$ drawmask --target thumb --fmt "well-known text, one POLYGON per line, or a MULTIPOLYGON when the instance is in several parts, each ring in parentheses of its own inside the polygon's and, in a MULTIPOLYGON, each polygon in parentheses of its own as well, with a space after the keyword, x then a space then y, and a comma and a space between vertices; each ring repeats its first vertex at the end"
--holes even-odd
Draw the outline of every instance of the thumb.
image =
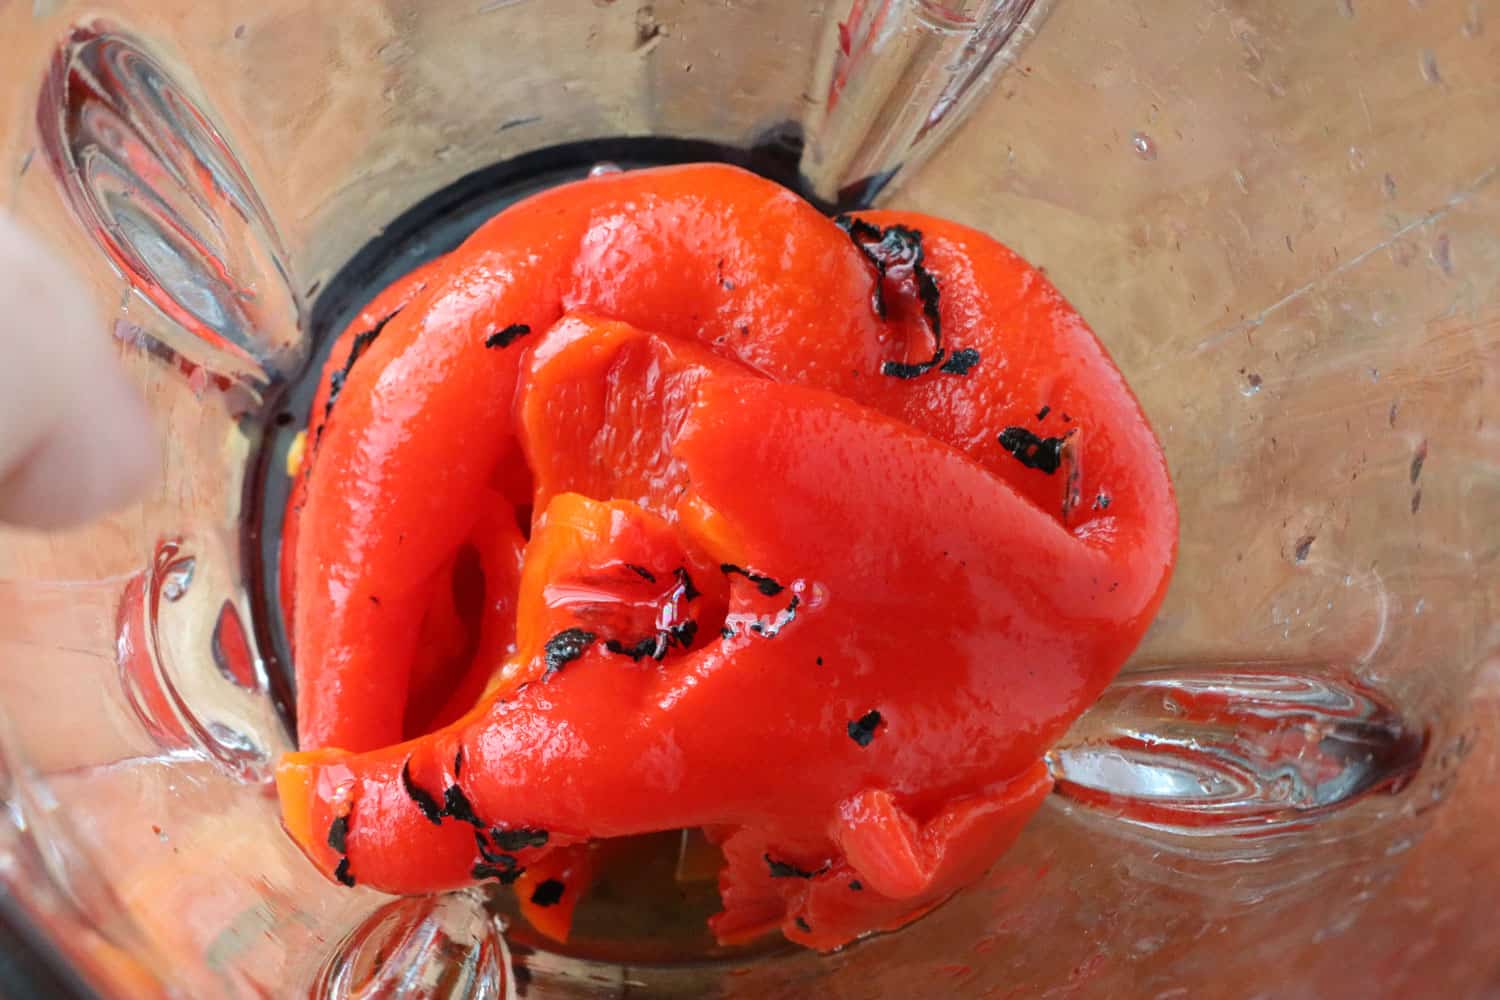
POLYGON ((45 529, 68 527, 127 504, 144 489, 157 458, 148 414, 140 396, 126 378, 83 289, 45 249, 4 218, 0 216, 0 522, 45 529))

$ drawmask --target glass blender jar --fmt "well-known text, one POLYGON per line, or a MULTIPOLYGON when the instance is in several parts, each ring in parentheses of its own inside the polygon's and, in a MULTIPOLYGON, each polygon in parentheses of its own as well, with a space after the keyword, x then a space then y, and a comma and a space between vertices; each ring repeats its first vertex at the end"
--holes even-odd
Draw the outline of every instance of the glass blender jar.
MULTIPOLYGON (((1483 0, 1255 5, 1178 0, 860 0, 802 4, 764 0, 388 0, 367 4, 0 1, 0 203, 80 272, 167 445, 155 491, 136 507, 76 533, 0 537, 0 775, 5 791, 3 933, 18 988, 65 996, 557 997, 1494 996, 1500 989, 1500 796, 1500 660, 1496 660, 1497 375, 1500 371, 1500 142, 1481 127, 1497 106, 1497 35, 1483 0), (379 286, 455 243, 506 202, 592 168, 725 159, 775 177, 828 208, 881 203, 941 214, 988 231, 1039 265, 1093 324, 1160 432, 1182 505, 1180 566, 1158 621, 1120 678, 1050 757, 1058 791, 988 877, 915 924, 825 957, 778 946, 724 952, 665 915, 606 909, 567 947, 531 933, 479 890, 401 901, 324 882, 280 829, 269 774, 288 747, 289 670, 272 586, 286 458, 322 349, 379 286)), ((666 865, 688 908, 712 905, 712 884, 666 865)))

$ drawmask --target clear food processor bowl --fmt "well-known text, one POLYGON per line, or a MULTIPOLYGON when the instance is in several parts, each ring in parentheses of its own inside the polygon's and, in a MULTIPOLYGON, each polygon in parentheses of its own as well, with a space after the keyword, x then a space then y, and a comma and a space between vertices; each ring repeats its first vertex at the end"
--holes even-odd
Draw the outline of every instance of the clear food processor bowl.
POLYGON ((1500 995, 1500 663, 1494 655, 1500 511, 1500 129, 1500 30, 1484 0, 1342 0, 1273 4, 1184 0, 830 0, 485 0, 365 3, 0 0, 0 202, 80 271, 167 444, 155 491, 137 507, 76 533, 0 537, 0 862, 4 973, 50 996, 91 987, 103 996, 1267 997, 1500 995), (282 832, 268 775, 289 741, 287 665, 270 587, 284 455, 326 334, 383 280, 446 248, 506 200, 612 160, 620 165, 727 158, 795 185, 827 206, 881 202, 952 217, 992 233, 1044 268, 1099 332, 1160 431, 1181 499, 1181 563, 1159 620, 1117 682, 1050 757, 1058 792, 985 879, 914 925, 825 956, 774 946, 729 953, 622 909, 608 930, 549 945, 480 891, 401 901, 323 881, 282 832))

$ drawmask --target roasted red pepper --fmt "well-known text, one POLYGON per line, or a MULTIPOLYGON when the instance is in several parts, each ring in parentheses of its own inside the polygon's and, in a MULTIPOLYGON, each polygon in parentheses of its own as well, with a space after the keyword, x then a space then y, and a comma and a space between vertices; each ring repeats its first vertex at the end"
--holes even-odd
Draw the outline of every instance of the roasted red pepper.
POLYGON ((395 893, 428 892, 488 879, 565 891, 525 870, 569 872, 589 840, 702 826, 727 857, 714 931, 726 942, 780 928, 790 939, 824 949, 910 921, 983 872, 1010 843, 1051 787, 1041 755, 1107 684, 1150 623, 1175 559, 1176 511, 1161 451, 1135 400, 1090 330, 1038 271, 986 236, 944 220, 887 211, 830 221, 788 191, 731 167, 697 166, 595 177, 540 194, 501 213, 451 256, 377 299, 338 345, 315 411, 286 548, 302 750, 281 762, 278 778, 286 826, 325 874, 395 893), (454 612, 477 587, 479 612, 454 612))

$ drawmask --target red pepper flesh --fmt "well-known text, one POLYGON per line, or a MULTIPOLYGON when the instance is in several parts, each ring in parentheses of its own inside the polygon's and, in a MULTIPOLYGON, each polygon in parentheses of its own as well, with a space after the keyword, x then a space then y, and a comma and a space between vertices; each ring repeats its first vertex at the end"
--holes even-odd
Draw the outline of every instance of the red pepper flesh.
POLYGON ((285 757, 277 776, 286 826, 324 873, 396 893, 438 891, 486 878, 530 883, 571 844, 670 829, 705 827, 726 853, 716 935, 733 942, 773 929, 822 950, 913 919, 980 875, 1013 840, 1051 786, 1041 756, 1108 683, 1150 624, 1175 560, 1176 511, 1160 447, 1124 381, 1086 325, 1038 271, 986 236, 955 224, 905 213, 870 213, 835 224, 783 189, 730 167, 696 166, 604 176, 545 192, 509 209, 384 304, 404 303, 345 373, 296 486, 284 591, 294 602, 301 752, 285 757), (479 554, 482 622, 464 623, 451 582, 465 545, 479 554))

